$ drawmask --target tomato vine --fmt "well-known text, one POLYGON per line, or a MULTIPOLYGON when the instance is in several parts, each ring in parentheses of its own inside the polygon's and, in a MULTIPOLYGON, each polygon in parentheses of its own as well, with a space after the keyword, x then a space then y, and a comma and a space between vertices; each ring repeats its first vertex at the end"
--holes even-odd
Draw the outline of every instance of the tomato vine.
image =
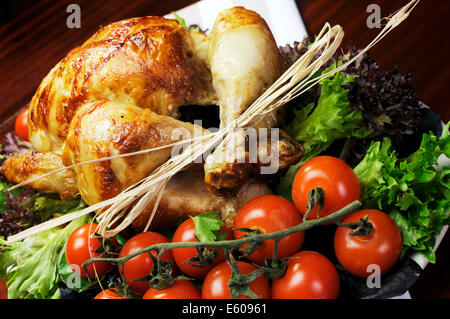
MULTIPOLYGON (((236 298, 240 295, 245 295, 254 298, 258 298, 249 287, 251 281, 263 274, 272 279, 283 276, 286 268, 286 262, 277 258, 276 252, 279 242, 282 238, 291 234, 309 229, 319 225, 333 222, 338 225, 344 216, 355 211, 361 207, 360 201, 356 200, 337 211, 324 217, 316 219, 308 220, 304 218, 303 222, 295 226, 280 231, 269 233, 254 232, 250 230, 243 236, 237 239, 229 240, 222 240, 206 242, 195 241, 189 242, 181 242, 163 243, 155 244, 134 252, 131 254, 120 258, 114 257, 94 257, 83 263, 82 268, 86 269, 89 264, 98 261, 108 262, 112 264, 118 264, 122 265, 129 260, 143 253, 147 253, 156 260, 153 261, 155 266, 150 275, 142 279, 149 280, 150 287, 160 289, 164 289, 174 281, 170 279, 170 267, 157 267, 163 266, 160 262, 160 258, 168 249, 183 248, 196 248, 199 254, 207 248, 218 247, 224 249, 227 263, 229 264, 233 274, 229 282, 231 298, 236 298), (240 272, 232 253, 243 245, 250 244, 243 250, 243 258, 259 247, 264 240, 274 240, 275 242, 273 257, 266 260, 265 266, 258 266, 257 270, 251 273, 244 275, 240 272), (157 251, 157 258, 151 255, 150 251, 157 251)), ((308 206, 310 211, 316 205, 323 206, 323 192, 319 189, 313 189, 310 195, 310 202, 308 206)))

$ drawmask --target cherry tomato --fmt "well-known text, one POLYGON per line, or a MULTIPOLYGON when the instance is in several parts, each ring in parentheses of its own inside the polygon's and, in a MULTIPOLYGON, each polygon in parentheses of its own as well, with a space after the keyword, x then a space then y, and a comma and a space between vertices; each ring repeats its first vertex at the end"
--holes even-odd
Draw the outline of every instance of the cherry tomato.
POLYGON ((173 285, 165 289, 159 289, 149 288, 144 295, 142 299, 201 299, 201 295, 199 291, 195 285, 191 282, 187 280, 177 280, 173 285))
MULTIPOLYGON (((178 248, 172 250, 172 254, 179 269, 183 272, 189 276, 200 279, 204 278, 210 269, 216 265, 225 261, 223 249, 215 249, 218 253, 212 264, 203 267, 199 267, 193 266, 186 262, 185 261, 193 257, 197 256, 197 252, 195 248, 178 248)), ((195 237, 195 225, 192 219, 190 218, 179 225, 175 232, 173 237, 172 242, 190 242, 197 241, 195 237)), ((224 226, 220 228, 227 233, 227 240, 232 239, 231 232, 224 226)))
MULTIPOLYGON (((123 268, 123 275, 128 285, 135 291, 143 295, 149 289, 149 281, 134 281, 149 275, 153 269, 153 261, 148 253, 143 253, 125 262, 123 268)), ((122 248, 118 258, 121 258, 127 256, 137 251, 155 244, 163 243, 167 243, 170 241, 164 236, 155 232, 144 232, 134 236, 128 240, 122 248)), ((173 258, 171 250, 167 250, 161 257, 161 261, 169 260, 173 260, 173 258)), ((153 256, 158 257, 155 251, 150 252, 153 256)), ((119 271, 122 273, 122 268, 119 264, 119 271)))
MULTIPOLYGON (((295 206, 290 202, 282 197, 274 195, 263 195, 255 198, 244 205, 238 212, 235 218, 234 224, 234 228, 244 228, 257 229, 264 233, 270 233, 280 231, 297 225, 302 222, 302 216, 295 206)), ((290 256, 299 250, 303 243, 305 235, 303 231, 292 234, 281 239, 277 251, 277 257, 282 258, 290 256)), ((265 258, 273 258, 274 240, 265 240, 257 250, 246 258, 260 265, 264 265, 265 258)), ((238 238, 246 233, 238 230, 233 230, 234 237, 238 238)))
MULTIPOLYGON (((202 288, 202 295, 203 299, 231 299, 230 290, 228 284, 233 272, 227 262, 224 262, 214 267, 205 277, 202 288)), ((250 287, 251 290, 262 299, 270 299, 270 287, 267 279, 263 274, 251 282, 250 287)), ((254 266, 245 262, 237 261, 238 266, 242 274, 248 274, 258 269, 254 266)), ((244 295, 239 295, 238 299, 249 299, 249 297, 244 295)))
POLYGON ((368 221, 373 224, 373 228, 368 236, 353 236, 348 234, 354 230, 347 227, 338 227, 335 234, 334 241, 335 254, 340 263, 347 271, 356 276, 366 278, 373 272, 373 268, 368 270, 368 266, 372 264, 380 266, 380 274, 384 274, 392 268, 398 260, 401 253, 402 245, 402 238, 399 230, 396 224, 388 215, 381 211, 374 209, 366 209, 350 214, 344 218, 341 223, 357 222, 362 218, 368 215, 368 221))
POLYGON ((94 299, 125 299, 125 298, 116 293, 109 289, 104 289, 106 290, 102 290, 99 294, 96 295, 94 299))
POLYGON ((22 140, 29 141, 28 122, 28 118, 29 108, 26 108, 20 112, 15 121, 15 131, 16 135, 20 137, 22 140))
POLYGON ((332 263, 324 256, 316 252, 310 251, 302 251, 292 256, 287 262, 287 270, 284 276, 273 280, 272 286, 272 299, 335 299, 339 296, 340 284, 338 273, 332 263))
MULTIPOLYGON (((73 271, 82 277, 87 278, 85 271, 80 267, 83 263, 92 258, 101 256, 101 253, 96 252, 100 246, 100 239, 96 237, 90 237, 91 234, 95 233, 97 224, 86 224, 77 228, 70 236, 66 244, 65 254, 67 262, 73 271)), ((90 278, 96 278, 96 273, 100 279, 106 272, 107 272, 113 268, 112 263, 96 261, 87 266, 88 273, 90 278)))
MULTIPOLYGON (((295 177, 292 188, 292 195, 294 203, 303 215, 307 213, 308 194, 312 189, 318 187, 322 189, 324 193, 324 206, 320 211, 319 216, 323 217, 335 212, 354 201, 359 199, 360 195, 360 185, 357 177, 352 168, 343 161, 337 158, 329 156, 319 156, 311 159, 304 163, 298 171, 295 177)), ((317 219, 318 204, 309 214, 308 219, 317 219)))

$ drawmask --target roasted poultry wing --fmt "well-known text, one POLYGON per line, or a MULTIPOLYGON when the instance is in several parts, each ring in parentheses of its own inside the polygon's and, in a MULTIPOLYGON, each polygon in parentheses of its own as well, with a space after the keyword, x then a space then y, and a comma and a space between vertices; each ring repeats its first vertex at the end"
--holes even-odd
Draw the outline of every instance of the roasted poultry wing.
MULTIPOLYGON (((264 20, 256 13, 238 6, 220 13, 210 36, 186 30, 174 20, 157 17, 134 18, 111 24, 101 29, 82 45, 72 50, 50 72, 43 80, 30 103, 29 124, 29 136, 35 151, 7 159, 2 168, 5 175, 10 181, 18 183, 58 168, 99 158, 167 145, 180 140, 179 129, 191 133, 196 129, 205 134, 207 130, 179 120, 178 108, 183 105, 220 105, 221 127, 227 127, 269 86, 278 78, 282 71, 282 63, 272 34, 264 20)), ((43 192, 58 192, 64 199, 79 194, 90 205, 112 197, 149 174, 171 156, 171 147, 140 155, 104 161, 80 166, 33 182, 29 186, 43 192)), ((204 180, 212 193, 206 196, 207 200, 197 199, 198 209, 173 206, 167 214, 168 200, 163 202, 156 219, 170 219, 169 215, 179 217, 217 208, 218 204, 236 209, 239 201, 236 192, 248 186, 247 179, 252 168, 248 163, 237 163, 235 157, 225 163, 218 154, 227 151, 219 148, 206 159, 203 175, 196 172, 195 181, 204 180), (222 198, 216 195, 228 195, 222 198)), ((302 146, 288 137, 278 143, 281 168, 299 160, 303 154, 302 146)), ((258 127, 273 127, 276 122, 276 114, 269 114, 258 127)), ((253 187, 250 198, 268 192, 266 187, 253 187)), ((184 195, 195 205, 193 193, 184 195)), ((140 218, 136 229, 146 223, 145 218, 140 218)), ((175 187, 172 181, 166 193, 175 187)), ((173 199, 184 196, 180 192, 173 199)))

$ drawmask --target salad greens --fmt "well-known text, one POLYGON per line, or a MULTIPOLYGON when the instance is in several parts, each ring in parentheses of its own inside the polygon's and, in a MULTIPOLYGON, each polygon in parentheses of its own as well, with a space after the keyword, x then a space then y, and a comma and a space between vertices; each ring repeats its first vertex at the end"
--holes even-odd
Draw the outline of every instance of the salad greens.
POLYGON ((387 137, 381 142, 373 142, 364 158, 354 169, 360 181, 361 187, 361 201, 366 207, 377 208, 389 214, 397 224, 402 234, 403 240, 403 253, 411 249, 423 253, 431 262, 435 263, 435 256, 433 250, 436 235, 441 232, 443 225, 449 224, 450 218, 448 211, 450 207, 450 166, 444 166, 441 171, 437 169, 437 161, 439 156, 444 155, 450 158, 450 139, 449 130, 450 122, 445 127, 441 138, 437 139, 434 133, 424 134, 420 148, 404 160, 398 159, 395 151, 391 150, 391 142, 387 137))
MULTIPOLYGON (((18 188, 8 193, 8 189, 13 185, 5 180, 7 179, 0 173, 0 236, 7 237, 17 233, 37 224, 44 222, 50 219, 86 207, 81 198, 76 198, 68 200, 61 200, 58 194, 43 194, 28 188, 18 188)), ((5 143, 0 146, 0 164, 7 158, 11 156, 28 152, 32 150, 30 143, 23 141, 12 133, 8 133, 5 137, 5 143)))
POLYGON ((8 194, 7 189, 13 185, 5 182, 0 184, 0 236, 8 237, 25 229, 53 218, 85 207, 84 202, 79 198, 67 200, 61 200, 57 194, 42 194, 30 189, 17 189, 8 194))
POLYGON ((198 26, 192 26, 194 25, 188 26, 184 19, 175 12, 172 12, 173 15, 179 24, 184 28, 189 31, 195 32, 199 32, 200 31, 200 27, 198 26))
MULTIPOLYGON (((339 139, 349 137, 362 138, 368 136, 371 132, 359 126, 363 118, 361 111, 350 108, 345 86, 354 80, 352 76, 345 74, 341 72, 337 72, 334 76, 324 79, 319 83, 321 92, 316 105, 311 103, 301 108, 294 110, 294 118, 285 128, 288 134, 300 142, 302 142, 305 149, 305 155, 301 161, 294 165, 290 166, 285 175, 280 179, 280 183, 277 187, 277 193, 291 200, 291 188, 296 173, 300 166, 307 160, 318 155, 327 149, 335 141, 339 139)), ((336 64, 321 72, 324 74, 336 68, 336 64)), ((339 66, 341 62, 337 64, 339 66)))
POLYGON ((92 283, 87 279, 77 275, 68 264, 65 255, 64 249, 62 249, 59 257, 57 273, 58 273, 57 281, 61 280, 68 288, 77 292, 81 292, 86 290, 92 286, 92 283))
MULTIPOLYGON (((347 96, 351 108, 361 111, 363 118, 359 126, 373 132, 367 137, 359 139, 348 138, 346 150, 340 157, 353 167, 362 160, 372 141, 379 141, 388 136, 392 143, 392 147, 400 157, 406 157, 419 147, 422 135, 432 130, 436 135, 440 135, 439 127, 441 122, 439 115, 433 111, 423 106, 419 99, 415 88, 411 81, 410 72, 402 73, 397 66, 392 70, 384 70, 371 58, 367 52, 360 56, 342 72, 353 77, 354 81, 349 82, 345 87, 348 91, 347 96)), ((302 42, 280 47, 280 52, 289 66, 307 51, 314 38, 306 37, 302 42)), ((359 54, 360 50, 354 47, 350 47, 343 50, 339 50, 325 63, 324 68, 340 61, 347 61, 359 54)))
POLYGON ((8 245, 4 240, 0 238, 0 271, 0 275, 2 279, 8 278, 7 284, 8 288, 8 298, 14 299, 19 298, 31 299, 35 298, 39 299, 60 298, 57 282, 57 275, 58 259, 63 248, 68 238, 73 231, 80 226, 89 222, 90 216, 83 216, 70 222, 66 227, 62 228, 58 227, 27 238, 21 243, 15 243, 8 245))
POLYGON ((41 195, 34 198, 34 202, 31 208, 34 218, 39 218, 38 224, 52 218, 60 216, 69 212, 78 211, 86 206, 83 201, 79 198, 67 200, 62 200, 55 196, 48 195, 46 196, 41 195))
MULTIPOLYGON (((0 183, 0 214, 6 211, 8 208, 6 204, 8 192, 7 189, 12 186, 11 184, 4 182, 5 183, 0 183)), ((20 189, 16 189, 12 191, 12 195, 15 196, 19 194, 20 193, 20 189)))
MULTIPOLYGON (((362 120, 362 114, 359 110, 354 110, 350 107, 347 95, 348 90, 345 89, 345 85, 353 81, 353 77, 338 71, 335 75, 325 79, 320 82, 321 93, 316 107, 313 102, 304 107, 294 111, 295 117, 291 123, 286 127, 286 131, 295 139, 302 142, 306 153, 316 153, 326 148, 336 139, 352 136, 359 138, 370 134, 364 129, 360 129, 358 125, 362 120)), ((336 68, 336 64, 323 71, 322 75, 336 68)), ((339 62, 338 66, 343 63, 339 62)))
MULTIPOLYGON (((345 138, 350 146, 343 155, 344 159, 352 165, 359 163, 355 169, 362 186, 361 200, 366 207, 378 208, 390 214, 398 226, 403 236, 403 254, 408 250, 420 251, 432 262, 436 261, 433 251, 436 236, 449 221, 448 215, 450 191, 450 167, 446 166, 440 171, 436 170, 437 158, 443 154, 450 157, 448 123, 439 141, 432 132, 423 135, 419 149, 407 158, 401 160, 396 156, 408 154, 405 145, 415 144, 421 111, 415 91, 409 82, 410 74, 402 75, 397 68, 392 73, 381 70, 375 62, 366 56, 362 57, 344 71, 319 82, 319 95, 316 91, 309 95, 316 95, 315 103, 306 104, 303 99, 295 106, 293 119, 284 129, 305 147, 305 155, 302 160, 289 168, 276 186, 276 193, 292 201, 291 188, 295 175, 301 165, 309 159, 319 155, 330 148, 335 141, 345 138), (405 137, 412 143, 405 144, 405 137)), ((347 56, 336 56, 331 59, 339 64, 359 51, 352 49, 347 56)), ((289 50, 285 48, 286 56, 296 59, 289 50)), ((335 63, 321 73, 326 72, 336 67, 335 63)))

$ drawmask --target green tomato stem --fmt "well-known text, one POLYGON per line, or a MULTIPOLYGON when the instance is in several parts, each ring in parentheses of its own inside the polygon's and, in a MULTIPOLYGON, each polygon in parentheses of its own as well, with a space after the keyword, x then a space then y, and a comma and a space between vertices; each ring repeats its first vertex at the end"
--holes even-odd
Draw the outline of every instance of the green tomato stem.
POLYGON ((160 249, 164 251, 168 249, 198 247, 220 247, 226 250, 238 248, 245 244, 249 244, 257 240, 279 240, 284 237, 297 232, 306 230, 325 223, 333 222, 338 223, 346 215, 353 212, 361 207, 361 202, 358 199, 339 210, 327 216, 320 218, 311 220, 307 220, 295 226, 276 232, 261 234, 240 239, 216 241, 210 242, 176 242, 155 244, 142 249, 121 258, 111 258, 94 257, 83 263, 82 268, 84 269, 91 263, 97 261, 102 261, 117 264, 122 264, 131 259, 143 253, 160 249))

